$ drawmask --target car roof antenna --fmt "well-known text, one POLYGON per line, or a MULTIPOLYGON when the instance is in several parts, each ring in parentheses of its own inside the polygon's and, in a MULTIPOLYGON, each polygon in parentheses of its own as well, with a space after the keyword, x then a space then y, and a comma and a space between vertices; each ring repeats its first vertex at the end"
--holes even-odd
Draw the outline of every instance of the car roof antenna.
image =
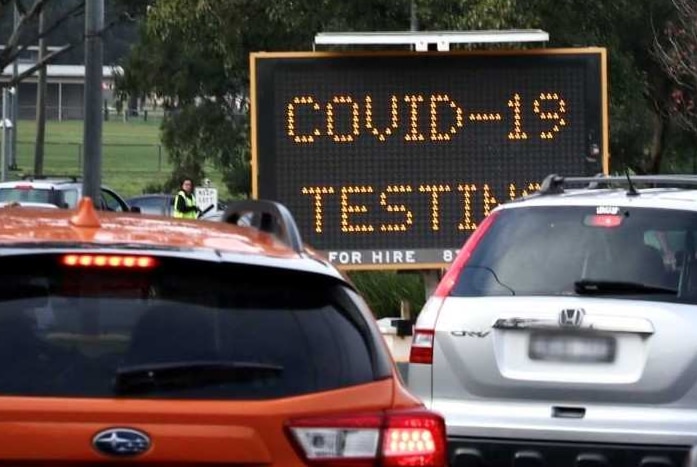
POLYGON ((629 169, 627 168, 626 167, 625 172, 628 183, 628 187, 627 196, 637 196, 640 194, 636 189, 630 177, 629 169))

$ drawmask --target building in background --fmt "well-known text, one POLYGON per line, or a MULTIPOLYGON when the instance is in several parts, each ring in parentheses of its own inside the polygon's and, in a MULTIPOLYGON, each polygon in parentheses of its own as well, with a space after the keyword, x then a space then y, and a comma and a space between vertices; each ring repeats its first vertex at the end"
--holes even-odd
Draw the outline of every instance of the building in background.
MULTIPOLYGON (((84 112, 83 102, 84 98, 85 72, 84 65, 47 65, 47 81, 46 110, 47 120, 82 120, 84 112)), ((38 72, 22 80, 18 88, 19 102, 18 119, 23 120, 30 120, 36 117, 36 100, 38 72)), ((111 107, 112 103, 115 68, 111 66, 104 66, 103 71, 103 87, 104 99, 111 107)), ((33 46, 28 48, 19 60, 18 73, 22 73, 35 63, 38 58, 38 47, 33 46)), ((0 75, 0 82, 7 83, 12 79, 13 68, 10 64, 0 75)), ((49 53, 58 47, 48 47, 49 53)))

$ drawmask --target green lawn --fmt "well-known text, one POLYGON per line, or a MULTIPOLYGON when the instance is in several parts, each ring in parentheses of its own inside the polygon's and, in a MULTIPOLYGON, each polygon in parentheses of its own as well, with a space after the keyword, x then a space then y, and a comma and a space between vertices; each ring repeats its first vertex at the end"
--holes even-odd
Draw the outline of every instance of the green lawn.
MULTIPOLYGON (((119 120, 103 121, 102 181, 126 197, 142 193, 144 187, 148 184, 165 182, 172 169, 165 150, 160 144, 159 133, 159 121, 146 122, 133 120, 126 122, 119 120)), ((48 121, 46 130, 44 174, 77 175, 82 174, 83 152, 82 148, 84 123, 80 121, 48 121)), ((19 170, 12 173, 17 177, 25 173, 33 173, 34 150, 36 127, 35 122, 30 120, 21 120, 18 124, 17 161, 19 170)), ((208 175, 221 188, 219 173, 212 171, 208 175)))

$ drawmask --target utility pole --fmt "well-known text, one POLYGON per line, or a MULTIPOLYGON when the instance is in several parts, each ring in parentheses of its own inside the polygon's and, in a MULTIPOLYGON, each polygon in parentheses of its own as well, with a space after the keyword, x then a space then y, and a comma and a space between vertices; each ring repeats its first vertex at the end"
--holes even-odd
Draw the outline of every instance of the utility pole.
MULTIPOLYGON (((34 157, 34 175, 39 176, 43 175, 44 156, 46 117, 46 102, 47 80, 47 74, 46 65, 39 69, 36 100, 36 135, 34 157)), ((43 7, 39 15, 39 32, 41 36, 39 40, 39 44, 38 61, 41 62, 44 58, 46 54, 46 40, 43 36, 45 25, 45 13, 46 7, 43 7)))
POLYGON ((83 145, 84 149, 83 166, 83 192, 85 196, 91 197, 95 205, 99 204, 101 192, 102 146, 102 109, 103 53, 101 34, 104 26, 104 0, 86 0, 85 5, 85 74, 84 111, 84 124, 83 145))
MULTIPOLYGON (((17 128, 19 108, 19 83, 14 84, 14 92, 11 96, 11 103, 10 116, 12 123, 12 127, 10 131, 10 143, 8 164, 10 170, 17 170, 17 128)), ((14 24, 13 26, 15 30, 19 27, 20 14, 15 1, 13 20, 14 24)), ((19 73, 18 70, 19 57, 16 57, 13 63, 13 79, 16 79, 19 73)))

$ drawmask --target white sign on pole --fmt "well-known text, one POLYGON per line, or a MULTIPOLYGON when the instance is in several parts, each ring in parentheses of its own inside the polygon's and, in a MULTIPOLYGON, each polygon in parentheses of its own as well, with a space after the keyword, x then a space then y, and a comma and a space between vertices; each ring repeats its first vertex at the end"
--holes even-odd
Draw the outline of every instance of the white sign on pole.
POLYGON ((218 201, 218 192, 217 188, 203 187, 196 187, 194 191, 196 201, 196 205, 202 210, 206 210, 209 206, 213 205, 212 211, 215 211, 217 209, 218 201))

